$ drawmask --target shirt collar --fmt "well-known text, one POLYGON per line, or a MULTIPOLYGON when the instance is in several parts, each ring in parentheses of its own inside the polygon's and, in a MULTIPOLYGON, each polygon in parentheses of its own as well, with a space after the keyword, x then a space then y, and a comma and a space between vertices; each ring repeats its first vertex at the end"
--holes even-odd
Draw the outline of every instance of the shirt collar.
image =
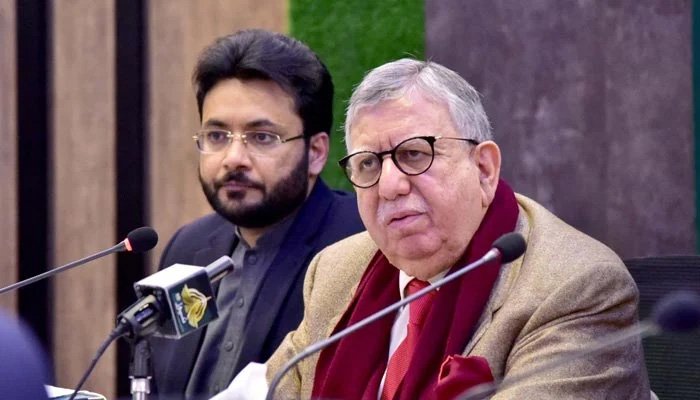
MULTIPOLYGON (((255 249, 266 250, 264 249, 278 248, 281 244, 292 224, 298 212, 298 209, 278 222, 270 226, 265 232, 257 241, 255 249)), ((240 232, 240 229, 237 225, 235 229, 235 234, 239 240, 239 244, 242 245, 246 250, 251 248, 243 238, 240 232)))
MULTIPOLYGON (((403 301, 404 297, 405 290, 409 282, 415 278, 405 273, 402 269, 399 272, 399 289, 401 298, 403 301)), ((442 278, 447 274, 448 270, 444 270, 431 278, 427 280, 431 284, 435 283, 438 280, 442 278)), ((439 288, 436 289, 439 290, 439 288)))

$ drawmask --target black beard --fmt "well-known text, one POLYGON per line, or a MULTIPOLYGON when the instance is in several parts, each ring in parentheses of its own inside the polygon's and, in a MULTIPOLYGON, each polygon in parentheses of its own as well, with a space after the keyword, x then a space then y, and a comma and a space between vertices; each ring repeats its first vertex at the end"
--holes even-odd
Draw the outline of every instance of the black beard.
POLYGON ((292 213, 305 201, 308 188, 308 154, 305 150, 303 156, 287 177, 282 179, 268 192, 263 186, 253 182, 242 172, 236 171, 229 173, 223 181, 210 184, 203 181, 200 172, 199 177, 202 188, 207 199, 213 209, 220 215, 237 226, 245 228, 261 228, 269 226, 281 220, 292 213), (216 194, 224 183, 232 180, 249 184, 262 191, 263 197, 261 201, 253 205, 233 207, 226 207, 216 194))

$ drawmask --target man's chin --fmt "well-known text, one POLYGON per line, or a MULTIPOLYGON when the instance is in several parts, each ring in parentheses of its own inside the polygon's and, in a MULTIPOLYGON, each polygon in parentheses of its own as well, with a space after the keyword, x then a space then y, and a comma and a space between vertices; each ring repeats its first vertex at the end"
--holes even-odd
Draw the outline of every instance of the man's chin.
POLYGON ((257 204, 253 203, 248 204, 247 202, 239 201, 230 201, 220 202, 217 211, 222 214, 236 218, 236 216, 248 214, 251 210, 256 208, 257 204))
POLYGON ((224 204, 234 202, 237 204, 243 202, 247 200, 250 201, 250 197, 254 196, 256 191, 254 189, 246 187, 238 187, 234 188, 226 187, 222 187, 218 189, 217 194, 220 203, 224 204))
POLYGON ((429 257, 441 249, 441 242, 432 237, 421 232, 419 233, 397 237, 388 237, 387 239, 394 254, 404 259, 421 259, 429 257))
POLYGON ((214 210, 220 215, 230 222, 237 226, 245 228, 258 227, 251 216, 247 212, 247 211, 240 208, 227 208, 223 209, 221 208, 214 210))

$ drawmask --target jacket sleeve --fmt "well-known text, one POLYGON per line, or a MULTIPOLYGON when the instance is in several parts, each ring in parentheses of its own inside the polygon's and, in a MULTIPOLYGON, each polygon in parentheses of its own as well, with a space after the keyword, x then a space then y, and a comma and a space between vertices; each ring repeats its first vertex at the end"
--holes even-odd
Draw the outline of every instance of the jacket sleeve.
POLYGON ((637 319, 638 291, 624 264, 597 264, 578 271, 567 278, 543 300, 528 320, 514 343, 506 362, 504 380, 511 380, 512 384, 506 384, 492 399, 602 399, 606 398, 649 399, 650 395, 640 338, 629 340, 596 353, 574 356, 574 353, 585 350, 603 339, 635 326, 637 319), (573 357, 569 362, 557 362, 567 357, 573 357))
MULTIPOLYGON (((283 340, 281 344, 266 363, 267 367, 267 376, 268 384, 270 384, 276 375, 284 366, 288 362, 312 343, 312 339, 309 333, 308 320, 308 305, 310 301, 315 275, 321 254, 319 253, 312 260, 308 268, 304 283, 303 296, 305 308, 305 314, 297 329, 290 332, 283 340)), ((302 373, 301 368, 306 364, 306 369, 315 367, 308 365, 309 361, 308 359, 299 363, 294 367, 287 371, 276 390, 274 398, 285 399, 297 399, 302 397, 309 397, 310 393, 306 396, 302 396, 301 392, 302 380, 302 373)))

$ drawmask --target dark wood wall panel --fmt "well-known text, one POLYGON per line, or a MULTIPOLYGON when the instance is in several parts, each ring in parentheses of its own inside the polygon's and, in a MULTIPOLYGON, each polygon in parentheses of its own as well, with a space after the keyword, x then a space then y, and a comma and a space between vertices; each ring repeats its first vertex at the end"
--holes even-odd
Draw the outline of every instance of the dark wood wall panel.
POLYGON ((520 192, 537 200, 568 222, 609 245, 624 257, 669 253, 695 253, 695 201, 692 108, 691 33, 691 0, 646 0, 590 1, 426 0, 426 55, 460 73, 481 92, 504 156, 503 175, 520 192))
MULTIPOLYGON (((52 170, 53 192, 51 205, 53 210, 52 255, 54 265, 59 265, 111 246, 116 242, 115 189, 115 52, 114 0, 78 0, 61 2, 52 9, 52 121, 53 127, 52 170)), ((54 322, 53 326, 55 374, 58 386, 75 387, 99 346, 113 328, 117 311, 115 305, 115 260, 113 256, 94 261, 88 266, 67 272, 55 278, 53 288, 54 322)), ((115 354, 113 346, 106 352, 84 387, 115 398, 115 354)))
MULTIPOLYGON (((50 264, 48 260, 49 226, 50 217, 48 207, 50 191, 48 151, 51 134, 48 112, 49 94, 48 86, 50 65, 47 55, 49 42, 47 2, 27 0, 16 2, 16 45, 17 61, 16 65, 17 85, 17 184, 19 274, 18 279, 25 279, 46 272, 50 264)), ((29 323, 46 348, 50 348, 52 339, 49 303, 49 280, 43 280, 20 289, 18 293, 19 312, 22 318, 29 323)))
MULTIPOLYGON (((17 280, 18 274, 18 242, 17 235, 18 231, 17 218, 18 213, 17 202, 17 163, 16 106, 17 89, 16 82, 16 52, 15 45, 16 37, 16 26, 15 0, 0 0, 0 65, 4 66, 0 70, 0 104, 0 185, 3 189, 0 193, 0 255, 0 286, 4 286, 17 280)), ((16 313, 17 299, 16 293, 7 293, 0 296, 0 308, 7 312, 16 313)))
POLYGON ((161 242, 152 254, 151 263, 152 270, 156 269, 156 263, 167 241, 179 226, 211 211, 201 191, 197 176, 198 154, 191 138, 199 123, 191 76, 198 54, 217 37, 246 28, 256 27, 282 32, 287 32, 287 0, 264 1, 240 0, 236 1, 214 0, 194 2, 187 0, 154 0, 148 2, 148 42, 149 65, 148 72, 149 90, 148 107, 150 111, 149 124, 149 191, 150 195, 149 212, 152 223, 161 237, 161 242))

